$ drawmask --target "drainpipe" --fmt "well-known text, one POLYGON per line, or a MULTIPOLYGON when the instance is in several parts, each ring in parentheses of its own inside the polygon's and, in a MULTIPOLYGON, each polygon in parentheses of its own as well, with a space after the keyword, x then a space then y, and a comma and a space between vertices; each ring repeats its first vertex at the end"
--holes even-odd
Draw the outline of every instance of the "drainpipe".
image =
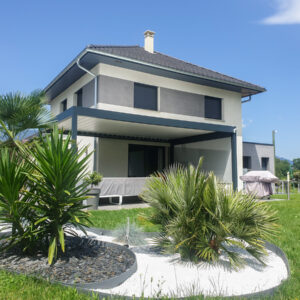
POLYGON ((243 104, 244 103, 252 101, 251 100, 251 96, 252 98, 251 94, 248 98, 248 99, 242 101, 241 103, 243 104))
POLYGON ((94 85, 95 89, 94 87, 94 103, 96 109, 97 107, 98 85, 97 75, 93 73, 87 69, 85 68, 81 65, 80 66, 80 61, 81 57, 79 58, 78 58, 76 62, 78 67, 87 73, 94 77, 95 84, 94 85))
MULTIPOLYGON (((94 77, 94 104, 95 108, 97 108, 98 90, 98 80, 97 75, 93 73, 87 69, 80 65, 80 60, 82 56, 78 58, 76 62, 77 66, 84 71, 94 77)), ((97 164, 97 139, 98 138, 94 137, 94 154, 93 169, 94 171, 98 171, 97 164)))

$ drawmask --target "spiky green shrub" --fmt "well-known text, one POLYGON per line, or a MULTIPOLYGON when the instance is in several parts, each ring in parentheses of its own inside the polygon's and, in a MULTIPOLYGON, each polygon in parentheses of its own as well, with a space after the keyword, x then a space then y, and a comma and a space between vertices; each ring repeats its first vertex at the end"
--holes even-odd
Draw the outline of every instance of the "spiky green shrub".
POLYGON ((85 156, 85 148, 78 149, 71 139, 70 134, 66 136, 59 132, 58 128, 54 127, 52 132, 44 135, 40 134, 39 139, 34 142, 29 147, 17 141, 14 141, 16 147, 12 147, 1 150, 0 165, 0 208, 0 221, 5 222, 12 226, 12 235, 4 240, 6 248, 15 245, 20 246, 22 251, 34 253, 48 248, 48 263, 52 263, 58 252, 58 246, 64 253, 65 249, 65 233, 75 234, 72 228, 77 228, 85 232, 84 226, 91 223, 89 219, 89 214, 82 209, 87 208, 82 203, 87 198, 86 194, 88 183, 83 180, 86 174, 87 161, 91 155, 85 156))
MULTIPOLYGON (((24 251, 28 248, 33 248, 32 244, 34 243, 34 228, 27 225, 30 218, 31 221, 33 216, 31 206, 33 204, 33 200, 29 194, 25 194, 25 189, 30 190, 30 184, 28 178, 27 173, 32 173, 32 168, 30 164, 21 157, 17 151, 10 148, 0 148, 0 222, 3 222, 8 225, 12 232, 10 237, 5 239, 6 242, 1 244, 2 248, 7 248, 14 245, 19 244, 24 251)), ((0 230, 4 230, 7 228, 3 226, 0 230)))
POLYGON ((202 260, 212 262, 218 261, 221 254, 227 255, 232 266, 237 267, 243 265, 243 258, 235 248, 241 248, 262 262, 265 254, 264 241, 268 240, 276 234, 277 229, 275 213, 262 202, 258 202, 251 196, 236 192, 226 190, 219 185, 213 172, 208 174, 201 171, 201 160, 196 168, 191 165, 184 167, 176 164, 167 170, 154 174, 148 182, 148 187, 142 195, 143 199, 151 205, 153 213, 149 218, 152 223, 161 225, 162 230, 160 235, 155 242, 167 252, 179 252, 182 258, 197 262, 202 260))
POLYGON ((24 154, 34 170, 32 174, 26 173, 35 188, 34 193, 28 192, 34 200, 36 204, 34 208, 38 217, 34 224, 39 226, 39 232, 40 240, 49 246, 48 251, 48 261, 50 265, 57 254, 59 244, 62 251, 65 252, 65 242, 64 240, 65 232, 73 233, 71 227, 79 228, 85 233, 84 225, 90 222, 88 213, 82 210, 87 206, 83 206, 83 200, 87 199, 86 192, 88 183, 83 180, 86 175, 87 162, 91 155, 85 156, 86 148, 78 149, 71 139, 71 135, 64 136, 55 125, 51 133, 40 137, 40 141, 35 143, 34 147, 25 150, 24 154))

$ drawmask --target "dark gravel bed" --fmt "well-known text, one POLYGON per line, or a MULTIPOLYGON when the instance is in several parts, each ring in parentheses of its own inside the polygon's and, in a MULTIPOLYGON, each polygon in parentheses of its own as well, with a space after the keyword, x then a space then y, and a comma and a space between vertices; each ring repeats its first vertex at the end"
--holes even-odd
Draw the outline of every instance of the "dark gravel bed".
POLYGON ((84 238, 76 237, 66 237, 66 252, 61 255, 52 266, 49 266, 45 255, 41 254, 34 256, 24 256, 16 249, 4 253, 0 253, 0 269, 31 275, 35 275, 53 281, 59 281, 68 284, 76 284, 97 283, 116 276, 124 272, 134 264, 135 258, 126 251, 127 249, 120 247, 115 247, 112 244, 84 238))

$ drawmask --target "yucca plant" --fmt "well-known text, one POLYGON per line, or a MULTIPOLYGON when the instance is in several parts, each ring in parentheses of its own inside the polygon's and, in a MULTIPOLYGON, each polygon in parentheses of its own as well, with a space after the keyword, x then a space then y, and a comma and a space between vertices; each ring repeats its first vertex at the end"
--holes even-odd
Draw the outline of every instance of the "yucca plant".
MULTIPOLYGON (((35 238, 35 228, 28 226, 29 220, 32 216, 32 212, 31 207, 33 199, 28 195, 30 194, 25 195, 25 189, 30 190, 30 184, 26 173, 32 173, 32 166, 22 158, 16 150, 7 148, 1 148, 0 153, 0 222, 7 224, 12 232, 9 238, 5 237, 5 243, 3 243, 1 248, 8 248, 17 244, 19 244, 25 252, 28 245, 32 249, 35 238)), ((6 228, 3 226, 2 230, 6 228)))
POLYGON ((87 208, 83 204, 83 200, 87 199, 86 192, 88 184, 83 179, 86 175, 87 162, 91 155, 86 155, 85 148, 79 149, 74 145, 70 134, 66 136, 59 132, 56 125, 52 132, 48 134, 40 136, 40 141, 34 143, 34 147, 22 149, 22 153, 25 158, 31 165, 34 171, 33 173, 26 173, 35 188, 33 193, 28 190, 26 194, 31 196, 36 204, 32 207, 38 217, 35 221, 34 226, 38 225, 40 240, 48 245, 48 261, 50 265, 56 257, 59 245, 62 252, 65 252, 65 242, 64 237, 66 233, 74 234, 72 227, 78 228, 85 232, 84 226, 90 223, 89 218, 89 214, 82 209, 87 208))
POLYGON ((274 212, 263 203, 257 201, 251 196, 230 190, 226 190, 219 185, 214 174, 201 172, 202 158, 197 167, 190 165, 186 167, 177 164, 166 170, 153 175, 148 182, 148 187, 142 195, 143 200, 150 203, 153 212, 149 219, 152 223, 161 225, 162 232, 155 242, 167 252, 179 252, 182 258, 197 262, 202 261, 217 262, 222 254, 227 255, 232 266, 237 267, 242 266, 244 262, 237 248, 242 249, 262 262, 265 254, 264 243, 277 233, 276 217, 274 212))

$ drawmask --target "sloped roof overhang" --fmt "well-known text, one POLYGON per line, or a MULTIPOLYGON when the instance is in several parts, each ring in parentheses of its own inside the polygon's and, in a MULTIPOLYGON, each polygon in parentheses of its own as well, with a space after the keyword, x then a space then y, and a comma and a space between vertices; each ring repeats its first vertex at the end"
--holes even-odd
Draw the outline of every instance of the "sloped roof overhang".
POLYGON ((242 97, 250 96, 262 92, 267 91, 263 88, 258 87, 256 88, 250 88, 246 85, 229 83, 223 80, 214 79, 203 76, 177 70, 129 58, 119 56, 114 54, 108 53, 93 49, 85 48, 63 71, 57 75, 44 90, 49 102, 56 97, 66 89, 73 83, 86 73, 77 66, 76 61, 80 58, 81 65, 90 70, 98 64, 103 63, 138 71, 149 73, 155 75, 181 80, 198 84, 231 91, 241 93, 242 97))

